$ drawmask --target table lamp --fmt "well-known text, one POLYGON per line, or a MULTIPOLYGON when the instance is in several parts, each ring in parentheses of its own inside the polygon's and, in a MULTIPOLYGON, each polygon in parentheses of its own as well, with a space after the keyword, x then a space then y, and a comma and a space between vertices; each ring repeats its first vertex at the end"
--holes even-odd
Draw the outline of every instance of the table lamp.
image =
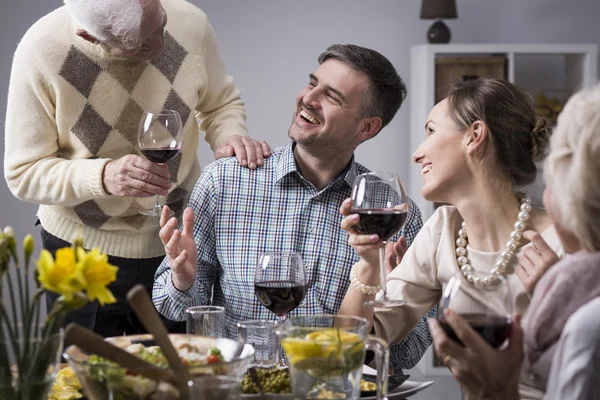
POLYGON ((449 43, 451 36, 449 28, 441 19, 457 19, 456 3, 455 0, 422 0, 420 18, 423 19, 436 19, 437 21, 431 25, 427 33, 428 41, 430 43, 449 43))

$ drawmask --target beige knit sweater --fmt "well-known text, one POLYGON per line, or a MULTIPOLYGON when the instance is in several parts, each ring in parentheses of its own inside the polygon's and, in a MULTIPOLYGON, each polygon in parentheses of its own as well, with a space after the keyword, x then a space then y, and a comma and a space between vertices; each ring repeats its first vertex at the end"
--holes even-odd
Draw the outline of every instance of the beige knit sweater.
POLYGON ((38 216, 45 230, 64 240, 71 241, 81 231, 87 248, 97 247, 111 255, 128 258, 148 258, 164 255, 163 247, 158 236, 159 220, 139 215, 139 209, 151 207, 155 199, 124 198, 106 194, 102 184, 102 172, 106 163, 129 154, 140 154, 137 144, 138 123, 143 112, 165 108, 175 109, 180 112, 184 126, 184 143, 181 154, 169 162, 173 185, 168 196, 160 200, 181 212, 200 173, 197 151, 200 130, 206 132, 206 140, 214 150, 222 145, 232 134, 247 135, 244 105, 231 76, 227 74, 218 52, 215 36, 205 14, 192 4, 182 0, 162 0, 168 15, 164 50, 152 62, 136 62, 110 56, 99 47, 76 36, 76 28, 66 7, 62 7, 42 18, 31 27, 19 44, 14 57, 9 90, 5 138, 5 177, 13 194, 23 200, 40 204, 38 216), (197 119, 203 121, 198 128, 197 119))

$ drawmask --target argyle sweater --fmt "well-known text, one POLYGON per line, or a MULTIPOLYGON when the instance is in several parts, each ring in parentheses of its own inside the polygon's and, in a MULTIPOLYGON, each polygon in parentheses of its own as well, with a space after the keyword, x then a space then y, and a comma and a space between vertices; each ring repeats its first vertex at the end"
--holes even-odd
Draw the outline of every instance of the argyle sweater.
POLYGON ((164 251, 158 235, 159 221, 139 214, 139 210, 153 206, 154 197, 141 199, 115 196, 106 193, 102 183, 102 174, 105 164, 128 154, 140 154, 137 144, 138 125, 143 112, 165 108, 179 110, 184 128, 184 143, 180 155, 168 163, 173 184, 168 195, 160 200, 180 214, 200 173, 197 151, 200 130, 206 133, 206 140, 214 150, 224 144, 232 134, 247 135, 244 106, 233 80, 226 72, 218 52, 215 36, 205 14, 195 6, 183 0, 161 0, 168 16, 164 50, 150 62, 136 62, 108 55, 100 46, 89 43, 75 34, 77 28, 64 6, 43 17, 30 28, 19 44, 14 57, 9 90, 5 137, 5 177, 13 194, 20 199, 39 204, 38 216, 44 229, 63 240, 72 241, 77 234, 83 234, 85 248, 96 247, 110 255, 127 258, 148 258, 163 255, 164 251))

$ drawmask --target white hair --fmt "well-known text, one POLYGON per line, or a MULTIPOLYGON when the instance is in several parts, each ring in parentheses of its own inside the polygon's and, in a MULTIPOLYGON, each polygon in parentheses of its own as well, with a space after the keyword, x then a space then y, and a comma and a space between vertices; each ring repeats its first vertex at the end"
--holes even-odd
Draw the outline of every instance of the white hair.
POLYGON ((592 252, 600 250, 600 89, 600 84, 592 89, 581 91, 571 97, 559 116, 557 127, 551 139, 550 151, 545 164, 545 177, 552 196, 552 208, 560 226, 573 234, 585 249, 592 252))
POLYGON ((139 45, 139 31, 143 14, 143 8, 145 1, 141 0, 63 0, 68 8, 72 17, 82 29, 84 29, 91 35, 102 41, 117 40, 126 48, 133 48, 139 45))

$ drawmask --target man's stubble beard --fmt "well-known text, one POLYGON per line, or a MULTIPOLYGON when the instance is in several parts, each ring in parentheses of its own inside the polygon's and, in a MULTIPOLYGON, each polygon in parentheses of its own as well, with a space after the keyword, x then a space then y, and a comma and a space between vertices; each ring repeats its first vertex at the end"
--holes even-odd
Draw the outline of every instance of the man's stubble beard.
POLYGON ((313 157, 325 160, 328 159, 334 159, 347 152, 348 143, 344 142, 352 139, 349 137, 342 139, 335 137, 319 137, 311 136, 297 140, 292 137, 292 130, 294 126, 293 122, 288 131, 288 136, 307 154, 313 157))

